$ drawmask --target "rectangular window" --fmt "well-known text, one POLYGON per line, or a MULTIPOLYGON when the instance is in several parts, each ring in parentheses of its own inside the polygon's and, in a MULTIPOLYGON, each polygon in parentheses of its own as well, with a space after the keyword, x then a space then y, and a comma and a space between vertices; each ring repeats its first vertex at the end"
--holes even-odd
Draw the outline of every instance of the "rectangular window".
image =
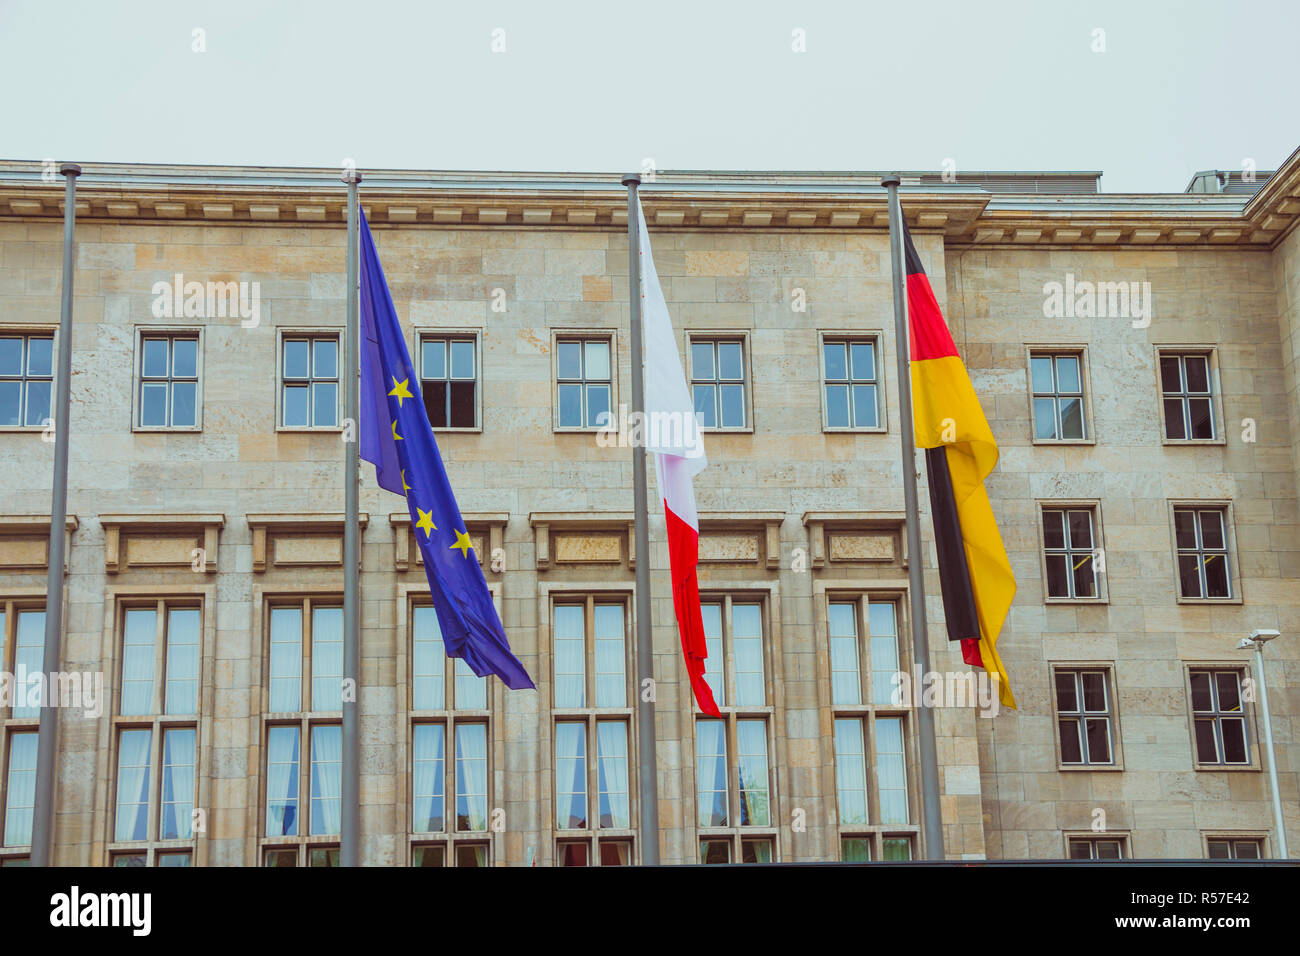
POLYGON ((278 725, 268 728, 266 758, 267 836, 297 836, 299 823, 298 815, 299 797, 299 758, 300 728, 296 725, 278 725))
POLYGON ((611 420, 612 384, 611 339, 607 337, 595 338, 561 338, 556 341, 557 396, 558 412, 557 421, 560 428, 593 428, 608 427, 611 420))
POLYGON ((296 713, 342 711, 343 693, 343 609, 330 600, 308 599, 297 603, 271 606, 269 614, 268 662, 269 666, 268 709, 269 713, 296 713), (309 699, 304 699, 304 687, 310 690, 309 699))
POLYGON ((1061 763, 1078 766, 1101 765, 1112 766, 1115 762, 1112 747, 1113 734, 1108 687, 1108 672, 1103 669, 1057 669, 1054 674, 1055 694, 1061 763))
POLYGON ((199 381, 198 354, 199 345, 197 335, 147 334, 140 337, 137 406, 137 424, 141 429, 192 428, 198 424, 199 381))
POLYGON ((28 679, 44 672, 44 645, 46 618, 44 609, 17 608, 11 605, 0 605, 0 641, 4 642, 3 646, 12 648, 9 672, 14 675, 14 693, 11 701, 10 716, 14 718, 39 718, 40 708, 30 702, 31 684, 17 682, 21 673, 28 679), (10 620, 14 629, 12 634, 6 629, 10 620))
POLYGON ((284 337, 282 341, 281 392, 281 426, 291 428, 314 428, 337 427, 339 420, 339 336, 332 335, 284 337))
POLYGON ((488 678, 476 676, 464 658, 447 658, 436 610, 432 605, 415 605, 412 609, 412 710, 485 710, 488 706, 488 678), (451 676, 450 687, 447 680, 449 670, 451 676))
POLYGON ((598 787, 599 805, 598 826, 603 829, 625 829, 630 827, 629 789, 628 726, 627 721, 615 720, 600 720, 596 722, 597 732, 598 787))
POLYGON ((487 728, 485 723, 458 723, 455 728, 456 762, 456 815, 458 831, 485 831, 487 827, 487 728))
POLYGON ((1224 837, 1207 839, 1207 854, 1209 859, 1236 860, 1259 860, 1264 858, 1263 849, 1263 840, 1259 838, 1233 838, 1224 837))
POLYGON ((1068 841, 1069 859, 1076 860, 1117 860, 1125 858, 1125 845, 1126 841, 1124 837, 1111 838, 1072 837, 1068 841))
POLYGON ((871 839, 864 837, 843 837, 841 841, 841 862, 868 862, 872 859, 871 850, 871 839))
POLYGON ((35 784, 38 734, 33 732, 13 732, 8 739, 8 766, 6 776, 3 843, 5 847, 31 845, 35 796, 35 784))
POLYGON ((341 725, 318 725, 311 727, 311 796, 310 817, 311 835, 330 835, 340 833, 341 819, 341 725))
POLYGON ((1241 672, 1233 669, 1193 669, 1189 672, 1197 764, 1204 766, 1217 766, 1246 765, 1250 763, 1250 752, 1247 735, 1247 727, 1241 688, 1241 672))
POLYGON ((165 601, 150 607, 127 607, 123 613, 122 681, 120 711, 122 716, 142 716, 160 713, 168 715, 190 715, 198 713, 201 613, 198 607, 177 607, 165 601), (162 701, 155 699, 155 688, 162 690, 162 701))
POLYGON ((161 809, 158 840, 191 840, 195 790, 195 752, 196 732, 193 727, 181 728, 168 728, 163 731, 162 778, 161 783, 161 809))
POLYGON ((1080 353, 1030 352, 1030 367, 1034 436, 1037 441, 1081 441, 1088 439, 1082 370, 1082 357, 1080 353))
POLYGON ((1094 511, 1090 508, 1059 508, 1043 507, 1042 512, 1044 555, 1048 598, 1081 599, 1097 597, 1096 559, 1097 551, 1094 530, 1094 511))
POLYGON ((748 707, 762 707, 767 703, 763 640, 762 607, 760 603, 726 597, 702 601, 701 607, 706 643, 705 678, 719 706, 748 707))
POLYGON ((892 601, 864 601, 854 600, 831 600, 828 605, 828 626, 832 680, 832 703, 836 706, 861 705, 866 698, 872 706, 890 707, 898 685, 896 677, 900 670, 900 654, 896 604, 892 601), (868 638, 865 647, 859 639, 860 618, 864 603, 868 638), (862 674, 870 675, 870 684, 864 695, 862 674))
POLYGON ((822 344, 826 429, 871 429, 879 427, 880 421, 878 392, 879 386, 875 338, 826 338, 822 344))
POLYGON ((147 729, 131 729, 120 732, 118 753, 116 822, 114 840, 120 842, 147 840, 150 784, 150 758, 152 731, 147 729))
POLYGON ((1174 524, 1181 597, 1191 599, 1232 598, 1231 572, 1229 568, 1225 508, 1174 508, 1174 524))
POLYGON ((1160 380, 1165 437, 1169 441, 1202 441, 1216 439, 1212 394, 1210 355, 1205 353, 1183 353, 1160 351, 1159 356, 1160 380))
POLYGON ((690 344, 691 385, 695 412, 701 428, 722 429, 744 429, 747 425, 746 381, 743 338, 692 338, 690 344))
POLYGON ((0 427, 40 427, 51 414, 51 399, 53 376, 53 334, 48 334, 0 335, 0 427))
POLYGON ((420 388, 431 426, 436 429, 459 428, 472 429, 478 427, 478 387, 477 340, 475 336, 439 335, 420 338, 420 388))
POLYGON ((728 803, 726 730, 724 721, 713 719, 699 719, 696 724, 696 736, 698 825, 702 827, 726 827, 729 822, 728 803))
POLYGON ((862 719, 856 718, 837 718, 834 723, 834 743, 840 826, 861 826, 869 823, 868 810, 868 783, 862 719))
POLYGON ((587 825, 587 809, 586 724, 577 722, 561 722, 556 725, 556 825, 558 829, 585 829, 587 825))
POLYGON ((875 751, 880 807, 880 822, 887 824, 905 824, 909 822, 909 815, 902 719, 898 717, 888 717, 878 716, 875 721, 875 751))
POLYGON ((558 708, 585 708, 593 698, 597 708, 624 708, 628 703, 625 611, 623 601, 611 602, 589 599, 583 604, 555 604, 553 609, 555 697, 554 706, 558 708), (595 661, 588 681, 588 662, 589 655, 595 661))
POLYGON ((439 723, 420 723, 414 725, 412 738, 413 760, 412 784, 414 809, 413 813, 412 830, 417 833, 440 832, 444 830, 445 796, 445 726, 439 723))
POLYGON ((312 697, 311 706, 313 711, 341 710, 343 699, 343 609, 339 607, 312 606, 311 652, 312 672, 312 697))
POLYGON ((737 775, 740 806, 740 826, 771 826, 768 796, 768 753, 766 733, 766 721, 761 719, 745 719, 736 721, 737 743, 737 775))

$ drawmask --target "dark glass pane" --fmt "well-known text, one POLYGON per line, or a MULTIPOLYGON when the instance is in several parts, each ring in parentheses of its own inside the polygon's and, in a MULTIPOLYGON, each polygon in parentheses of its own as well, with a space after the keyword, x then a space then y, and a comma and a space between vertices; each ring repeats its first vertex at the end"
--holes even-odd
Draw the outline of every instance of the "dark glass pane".
POLYGON ((1208 843, 1208 859, 1231 859, 1231 854, 1229 841, 1223 840, 1209 840, 1208 843))
POLYGON ((1062 763, 1082 763, 1082 755, 1079 732, 1079 721, 1073 718, 1059 720, 1058 724, 1061 747, 1062 763))
POLYGON ((1047 356, 1033 356, 1031 360, 1031 377, 1032 391, 1036 394, 1053 394, 1055 390, 1052 371, 1052 359, 1047 356))
POLYGON ((190 378, 197 376, 197 339, 178 338, 173 341, 173 375, 177 377, 190 378))
POLYGON ((1121 859, 1122 855, 1119 841, 1098 841, 1095 845, 1097 851, 1096 856, 1097 859, 1121 859))
POLYGON ((1235 858, 1241 860, 1251 859, 1256 860, 1261 858, 1260 845, 1258 842, 1251 840, 1240 840, 1235 842, 1235 858))
POLYGON ((610 381, 609 341, 605 340, 584 341, 584 378, 589 381, 610 381))
POLYGON ((335 848, 311 848, 309 867, 336 867, 340 866, 340 851, 335 848))
POLYGON ((858 381, 876 381, 874 345, 868 342, 862 343, 854 343, 851 348, 852 377, 858 381))
POLYGON ((451 345, 451 373, 453 378, 462 379, 472 379, 476 377, 474 346, 473 341, 453 341, 451 345))
POLYGON ((569 867, 578 866, 588 866, 588 845, 584 842, 567 842, 559 844, 558 865, 569 867))
POLYGON ((1070 841, 1069 848, 1069 859, 1086 860, 1092 858, 1091 845, 1089 842, 1081 840, 1070 841))
POLYGON ((455 855, 455 862, 457 867, 487 867, 487 847, 480 844, 466 844, 462 843, 457 845, 455 855))
POLYGON ((718 344, 718 351, 719 379, 737 381, 743 379, 743 369, 741 345, 737 342, 724 342, 718 344))
POLYGON ((414 848, 413 855, 413 866, 420 867, 441 867, 445 865, 445 846, 423 846, 414 848))
POLYGON ((142 374, 147 377, 166 378, 168 373, 168 340, 161 338, 145 338, 143 345, 143 357, 142 374))
POLYGON ((1219 761, 1214 725, 1215 721, 1211 718, 1195 719, 1195 731, 1197 759, 1201 763, 1218 763, 1219 761))
POLYGON ((1083 687, 1083 702, 1084 710, 1093 713, 1106 713, 1105 675, 1098 672, 1085 672, 1080 675, 1083 687))
POLYGON ((0 426, 17 426, 21 424, 20 413, 20 403, 22 382, 16 381, 0 381, 0 426))
POLYGON ((166 413, 167 385, 163 383, 144 383, 141 387, 140 425, 146 427, 158 427, 166 425, 166 413))
POLYGON ((1069 524, 1071 547, 1078 550, 1091 550, 1093 545, 1092 536, 1091 511, 1082 510, 1070 510, 1067 515, 1069 524))
POLYGON ((772 843, 767 840, 742 840, 742 863, 772 863, 772 843))
POLYGON ((1065 544, 1064 521, 1064 511, 1044 508, 1042 515, 1045 548, 1052 549, 1064 548, 1065 544))
POLYGON ((1160 370, 1162 391, 1168 393, 1176 393, 1181 392, 1181 380, 1179 359, 1175 356, 1167 356, 1160 359, 1160 370))
POLYGON ((1183 402, 1179 399, 1165 399, 1163 403, 1164 407, 1165 427, 1166 438, 1172 440, 1181 440, 1187 438, 1183 415, 1183 402))
POLYGON ((1174 513, 1176 544, 1179 549, 1196 549, 1196 526, 1195 511, 1178 509, 1174 513))
POLYGON ((694 395, 694 406, 698 421, 702 427, 716 427, 717 421, 715 403, 715 387, 710 385, 693 385, 694 395))
POLYGON ((581 379, 581 343, 576 341, 563 341, 558 343, 557 350, 557 371, 560 379, 581 379))
POLYGON ((1071 596, 1069 591, 1070 569, 1066 555, 1047 555, 1046 561, 1048 592, 1048 597, 1062 597, 1067 598, 1071 596))
POLYGON ((1078 394, 1082 392, 1079 365, 1079 360, 1077 356, 1061 356, 1056 358, 1057 386, 1057 392, 1065 394, 1078 394))
POLYGON ((1035 438, 1042 440, 1055 440, 1057 436, 1056 422, 1055 418, 1056 400, 1051 398, 1036 398, 1033 403, 1034 411, 1035 438))
POLYGON ((1226 598, 1231 596, 1230 592, 1226 559, 1225 555, 1207 555, 1204 560, 1206 592, 1206 597, 1217 598, 1226 598))
POLYGON ((1223 517, 1221 513, 1216 511, 1201 511, 1199 517, 1201 530, 1202 546, 1207 550, 1223 550, 1225 546, 1223 531, 1223 517))
POLYGON ((1191 426, 1191 437, 1195 439, 1210 439, 1214 438, 1213 421, 1210 399, 1205 398, 1188 400, 1191 426))
POLYGON ((1244 718, 1220 718, 1225 763, 1248 763, 1244 718))
POLYGON ((745 424, 744 390, 742 385, 721 385, 721 426, 727 428, 742 428, 745 424))
POLYGON ((1238 675, 1234 672, 1222 671, 1214 674, 1218 695, 1218 712, 1223 713, 1235 713, 1241 711, 1241 701, 1239 691, 1238 675))
POLYGON ((156 865, 160 867, 187 867, 191 866, 191 855, 187 852, 169 852, 167 853, 159 853, 156 858, 156 865))
POLYGON ((1208 373, 1208 362, 1205 356, 1189 356, 1185 360, 1187 393, 1205 393, 1209 392, 1208 373))
POLYGON ((845 385, 826 385, 827 422, 829 427, 846 427, 850 426, 848 396, 849 388, 845 385))
POLYGON ((1067 671, 1056 671, 1055 680, 1058 710, 1062 712, 1074 712, 1079 710, 1079 705, 1076 688, 1076 680, 1073 672, 1067 671))
MULTIPOLYGON (((450 418, 450 426, 455 427, 474 427, 476 423, 475 399, 476 381, 453 381, 450 386, 451 397, 450 418)), ((434 390, 442 392, 445 388, 440 383, 434 386, 434 390)))
POLYGON ((1190 678, 1193 711, 1202 713, 1207 712, 1212 712, 1213 708, 1211 689, 1211 677, 1209 671, 1197 671, 1191 673, 1190 678))
POLYGON ((30 380, 26 383, 27 393, 25 419, 24 424, 31 426, 41 425, 50 414, 51 380, 30 380))
POLYGON ((297 867, 297 849, 269 849, 265 852, 264 861, 266 867, 297 867))
POLYGON ((841 860, 845 862, 863 862, 870 861, 870 841, 866 838, 841 838, 841 860))
POLYGON ((33 337, 28 339, 27 375, 36 376, 52 376, 52 351, 53 337, 33 337))
POLYGON ((337 360, 338 356, 338 344, 336 340, 330 339, 318 339, 313 342, 313 376, 320 378, 334 378, 338 376, 337 360))
POLYGON ((1092 556, 1086 554, 1082 555, 1074 554, 1072 558, 1074 562, 1073 572, 1074 588, 1074 597, 1081 598, 1092 598, 1097 596, 1095 575, 1092 556))
POLYGON ((587 418, 585 424, 590 427, 607 422, 610 409, 610 387, 606 385, 587 385, 586 389, 587 405, 587 418))
POLYGON ((1085 435, 1083 421, 1083 407, 1082 400, 1077 398, 1061 399, 1061 439, 1083 439, 1085 435))
POLYGON ((691 375, 694 380, 712 380, 716 378, 714 364, 714 351, 712 343, 703 342, 699 343, 693 342, 691 346, 691 375))
POLYGON ((631 844, 624 841, 603 841, 599 843, 600 866, 623 866, 631 864, 631 844))
POLYGON ((905 861, 911 859, 911 841, 907 838, 885 838, 882 842, 882 859, 886 861, 905 861))
POLYGON ((849 377, 846 362, 846 343, 825 343, 824 349, 825 381, 845 380, 849 377))
POLYGON ((427 380, 442 379, 446 378, 446 341, 438 339, 423 341, 421 346, 422 366, 422 378, 427 380))
POLYGON ((874 427, 878 426, 876 395, 876 386, 871 384, 859 384, 853 386, 855 427, 874 427))
POLYGON ((2 337, 0 341, 0 375, 18 376, 22 374, 23 364, 23 339, 16 337, 2 337))
POLYGON ((580 385, 562 385, 558 386, 559 412, 559 423, 561 427, 582 427, 582 397, 580 385))
POLYGON ((1110 763, 1110 753, 1108 727, 1108 720, 1101 718, 1089 718, 1085 720, 1086 733, 1088 744, 1088 763, 1110 763))
POLYGON ((730 862, 730 841, 716 840, 706 840, 701 843, 701 862, 705 864, 725 864, 730 862))
POLYGON ((1196 555, 1180 555, 1178 559, 1181 596, 1188 598, 1200 598, 1204 596, 1202 593, 1199 574, 1200 560, 1196 555))
POLYGON ((447 396, 447 385, 445 381, 431 381, 426 383, 422 391, 425 407, 432 428, 438 428, 449 427, 449 414, 447 396))
POLYGON ((338 387, 336 383, 315 382, 312 386, 314 404, 312 424, 316 426, 332 426, 337 424, 337 401, 338 387))
POLYGON ((113 867, 146 867, 146 854, 118 854, 113 856, 113 867))
POLYGON ((196 394, 197 384, 193 382, 175 382, 172 386, 173 411, 171 424, 175 426, 188 427, 196 424, 196 394))
POLYGON ((284 340, 284 378, 308 378, 309 345, 306 340, 284 340))
POLYGON ((308 424, 308 388, 304 386, 286 386, 284 390, 283 403, 283 425, 288 426, 304 426, 308 424))

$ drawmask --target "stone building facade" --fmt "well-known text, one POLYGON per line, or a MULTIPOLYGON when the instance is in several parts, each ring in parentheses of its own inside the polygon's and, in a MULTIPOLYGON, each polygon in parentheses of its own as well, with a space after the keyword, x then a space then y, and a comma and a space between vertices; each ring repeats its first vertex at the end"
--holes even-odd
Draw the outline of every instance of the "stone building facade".
MULTIPOLYGON (((969 699, 942 699, 936 713, 945 849, 950 858, 1275 856, 1259 703, 1241 637, 1262 626, 1283 632, 1266 650, 1272 721, 1289 837, 1300 844, 1300 514, 1300 232, 1300 157, 1294 156, 1253 195, 1103 195, 1062 188, 1088 177, 904 177, 903 209, 1002 453, 988 487, 1019 589, 999 645, 1020 709, 983 717, 969 699)), ((332 171, 86 165, 78 190, 64 670, 103 676, 102 712, 61 711, 54 859, 57 864, 329 865, 337 844, 338 609, 342 598, 343 435, 338 398, 345 302, 345 190, 332 171)), ((436 438, 513 647, 538 690, 512 693, 444 667, 405 504, 362 467, 362 862, 372 865, 535 865, 638 862, 631 450, 590 427, 601 408, 630 404, 626 198, 617 176, 367 172, 361 195, 430 408, 450 423, 436 438)), ((705 434, 710 466, 696 481, 702 527, 700 580, 725 700, 721 724, 701 722, 686 683, 669 590, 662 514, 650 525, 662 861, 883 859, 921 855, 915 709, 890 699, 891 674, 912 664, 888 234, 878 175, 661 174, 643 190, 655 257, 689 375, 721 424, 705 434)), ((62 187, 35 164, 0 166, 0 449, 0 598, 5 672, 39 660, 53 449, 44 421, 45 353, 59 321, 62 187)), ((27 857, 36 718, 12 701, 0 710, 0 863, 27 857)), ((922 520, 933 672, 969 672, 945 637, 928 514, 922 520)))

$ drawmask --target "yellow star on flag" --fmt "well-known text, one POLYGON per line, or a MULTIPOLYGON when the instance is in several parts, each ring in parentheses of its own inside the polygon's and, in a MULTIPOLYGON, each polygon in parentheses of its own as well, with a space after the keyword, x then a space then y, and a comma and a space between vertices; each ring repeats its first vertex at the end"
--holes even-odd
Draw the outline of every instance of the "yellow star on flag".
POLYGON ((412 489, 406 482, 404 468, 401 471, 401 477, 404 493, 412 489))
POLYGON ((468 552, 472 546, 470 537, 465 533, 461 531, 455 531, 456 537, 456 541, 448 549, 458 549, 462 552, 462 556, 467 558, 468 552))
POLYGON ((417 507, 417 512, 420 518, 416 523, 416 527, 424 530, 428 539, 432 530, 437 530, 436 526, 433 522, 431 512, 425 512, 417 507))
POLYGON ((392 432, 394 440, 404 440, 402 436, 397 433, 397 422, 394 420, 392 423, 392 432))
POLYGON ((399 382, 393 375, 394 388, 386 394, 391 397, 397 397, 399 402, 400 409, 404 398, 414 398, 413 394, 409 390, 409 379, 399 382))

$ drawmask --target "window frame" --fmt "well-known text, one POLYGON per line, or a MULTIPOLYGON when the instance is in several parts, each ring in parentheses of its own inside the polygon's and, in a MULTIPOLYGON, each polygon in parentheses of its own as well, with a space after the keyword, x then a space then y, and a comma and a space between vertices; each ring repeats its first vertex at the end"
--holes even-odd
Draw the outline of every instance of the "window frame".
POLYGON ((1217 345, 1210 343, 1159 343, 1154 345, 1154 384, 1161 444, 1167 446, 1203 446, 1226 445, 1226 424, 1222 403, 1222 390, 1217 345), (1163 383, 1161 379, 1160 362, 1163 357, 1185 357, 1193 355, 1204 356, 1207 361, 1207 374, 1212 421, 1213 437, 1206 439, 1185 438, 1181 439, 1169 439, 1165 416, 1163 383))
MULTIPOLYGON (((1050 699, 1057 770, 1063 772, 1122 772, 1124 768, 1121 730, 1114 662, 1108 661, 1061 660, 1048 662, 1048 688, 1050 699), (1056 690, 1056 675, 1063 671, 1078 674, 1085 672, 1102 672, 1105 687, 1110 744, 1111 761, 1107 763, 1068 763, 1063 760, 1059 729, 1060 712, 1056 690)), ((1077 715, 1072 713, 1066 716, 1085 716, 1081 709, 1077 715)), ((1076 679, 1076 694, 1079 693, 1080 681, 1076 679)))
MULTIPOLYGON (((1089 350, 1087 344, 1051 343, 1026 344, 1024 349, 1030 440, 1030 445, 1059 446, 1089 446, 1097 444, 1097 429, 1092 404, 1092 392, 1089 363, 1089 350), (1082 438, 1074 439, 1057 438, 1045 439, 1037 437, 1036 416, 1034 402, 1036 395, 1033 385, 1032 361, 1036 357, 1049 357, 1053 358, 1053 378, 1055 383, 1055 359, 1064 356, 1077 356, 1080 368, 1081 405, 1084 418, 1082 438)), ((1060 399, 1059 391, 1053 393, 1053 397, 1060 399)))
POLYGON ((420 326, 413 330, 412 350, 413 362, 422 397, 424 389, 423 366, 423 345, 426 340, 441 339, 449 343, 455 340, 473 340, 475 352, 475 399, 474 404, 475 424, 471 426, 431 426, 435 432, 475 434, 483 432, 484 393, 483 328, 449 328, 420 326))
POLYGON ((884 357, 884 332, 880 329, 856 331, 852 330, 818 329, 818 354, 817 355, 822 431, 828 434, 887 434, 889 430, 887 391, 888 385, 884 357), (825 366, 825 348, 830 344, 852 344, 869 342, 874 346, 876 370, 876 405, 878 424, 874 426, 830 426, 826 391, 828 384, 825 366))
POLYGON ((136 325, 132 375, 131 430, 137 433, 179 433, 203 431, 204 362, 204 326, 185 327, 172 325, 158 326, 136 325), (190 381, 189 377, 174 379, 171 375, 171 364, 173 360, 173 342, 178 339, 193 339, 196 344, 195 405, 195 425, 145 425, 141 423, 143 385, 146 381, 143 371, 145 338, 155 339, 164 338, 168 341, 168 354, 169 366, 167 378, 150 378, 150 382, 166 382, 168 386, 167 410, 169 419, 172 411, 171 384, 175 381, 190 381))
MULTIPOLYGON (((1035 506, 1038 559, 1043 603, 1047 605, 1109 605, 1108 582, 1108 572, 1095 567, 1098 553, 1104 555, 1106 550, 1104 537, 1101 499, 1035 499, 1035 506), (1068 511, 1089 511, 1092 526, 1094 577, 1097 593, 1096 597, 1054 596, 1050 595, 1047 565, 1048 552, 1044 524, 1044 512, 1050 510, 1067 512, 1066 525, 1067 545, 1066 552, 1070 552, 1068 545, 1068 511)), ((1070 576, 1071 591, 1074 589, 1073 576, 1070 576)), ((1060 554, 1062 549, 1053 549, 1054 554, 1060 554)))
MULTIPOLYGON (((335 433, 344 431, 344 415, 347 361, 345 335, 341 329, 324 327, 279 327, 277 331, 274 410, 276 432, 299 433, 335 433), (332 337, 337 344, 337 377, 333 379, 321 379, 321 381, 336 381, 338 388, 336 402, 336 425, 284 425, 283 395, 286 384, 284 376, 284 363, 285 341, 305 338, 311 340, 332 337)), ((312 382, 317 381, 312 375, 305 381, 312 382)), ((309 400, 309 410, 313 407, 309 400)))
POLYGON ((1202 847, 1206 859, 1224 859, 1210 857, 1209 844, 1213 841, 1225 841, 1229 843, 1231 856, 1226 859, 1232 862, 1255 862, 1254 858, 1240 858, 1236 856, 1236 844, 1240 842, 1252 842, 1258 844, 1260 853, 1258 860, 1272 859, 1270 844, 1270 832, 1261 830, 1232 831, 1228 830, 1209 830, 1202 832, 1202 847))
MULTIPOLYGON (((551 378, 552 432, 563 434, 593 434, 615 430, 619 426, 618 382, 620 367, 616 329, 578 327, 574 328, 552 328, 551 333, 551 378), (610 372, 610 411, 613 420, 604 426, 597 424, 579 426, 561 425, 559 389, 561 382, 559 374, 559 343, 575 340, 584 343, 591 341, 607 341, 609 348, 610 372)), ((589 381, 599 383, 600 379, 589 380, 584 377, 581 381, 584 387, 589 381)), ((576 380, 566 379, 564 384, 571 384, 576 380)), ((583 400, 585 410, 585 386, 583 400)))
MULTIPOLYGON (((0 434, 9 433, 43 434, 48 426, 44 425, 44 420, 54 420, 57 391, 59 384, 59 326, 34 324, 0 325, 0 337, 28 339, 50 337, 51 343, 50 407, 39 425, 0 425, 0 434)), ((24 383, 20 388, 20 421, 25 418, 27 389, 25 383, 32 380, 45 381, 43 375, 30 380, 24 370, 18 377, 7 377, 5 381, 18 381, 24 383)), ((27 344, 22 347, 26 356, 27 344)))
MULTIPOLYGON (((1167 504, 1167 518, 1174 593, 1177 604, 1194 605, 1242 605, 1243 601, 1238 553, 1235 531, 1234 507, 1232 500, 1220 499, 1168 499, 1167 504), (1184 597, 1178 560, 1179 550, 1177 539, 1175 512, 1184 509, 1199 511, 1222 511, 1224 526, 1224 540, 1227 558, 1229 597, 1184 597)), ((1198 517, 1198 539, 1200 534, 1198 517)))
POLYGON ((1131 844, 1131 832, 1127 830, 1106 831, 1101 833, 1085 830, 1064 830, 1062 834, 1064 849, 1063 861, 1070 863, 1121 863, 1133 859, 1131 844), (1119 857, 1115 859, 1101 858, 1094 855, 1098 842, 1116 841, 1119 845, 1119 857), (1091 854, 1087 860, 1072 858, 1069 853, 1073 844, 1089 844, 1091 854))
MULTIPOLYGON (((696 383, 693 365, 693 346, 697 341, 710 342, 716 347, 721 342, 740 341, 742 353, 742 384, 744 397, 745 425, 740 427, 707 426, 699 424, 700 433, 729 434, 753 434, 755 430, 754 413, 754 384, 751 333, 749 329, 689 329, 682 332, 685 339, 685 360, 683 364, 688 393, 694 410, 694 387, 696 383)), ((723 380, 716 377, 712 381, 716 385, 723 380)), ((709 380, 701 380, 702 385, 709 380)))
MULTIPOLYGON (((1199 772, 1262 772, 1261 756, 1254 702, 1245 700, 1244 682, 1254 677, 1250 665, 1244 661, 1199 661, 1181 660, 1189 747, 1193 771, 1199 772), (1191 680, 1193 671, 1230 671, 1237 674, 1244 724, 1243 736, 1249 760, 1243 763, 1209 763, 1200 761, 1196 740, 1195 724, 1197 712, 1194 708, 1191 680)), ((1216 705, 1218 693, 1216 685, 1214 690, 1216 705)), ((1215 717, 1224 713, 1216 710, 1215 717)))

